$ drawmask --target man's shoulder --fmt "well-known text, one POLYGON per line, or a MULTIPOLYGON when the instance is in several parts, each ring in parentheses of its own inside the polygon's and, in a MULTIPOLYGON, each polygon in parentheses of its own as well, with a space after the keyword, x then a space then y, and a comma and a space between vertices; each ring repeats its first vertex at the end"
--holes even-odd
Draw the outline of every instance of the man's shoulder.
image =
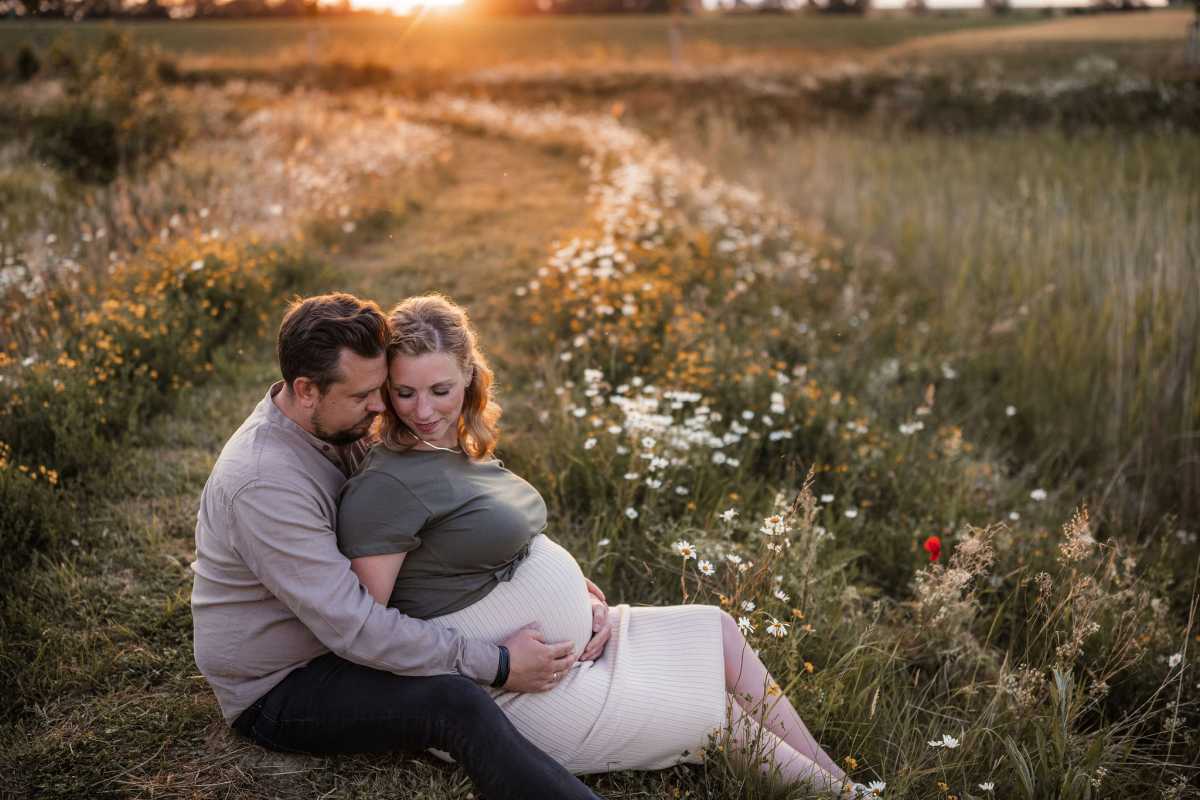
POLYGON ((211 473, 209 484, 218 484, 227 496, 232 497, 251 485, 265 483, 288 483, 289 475, 298 478, 304 474, 305 470, 298 455, 304 444, 295 434, 263 412, 261 405, 245 420, 224 445, 211 473))

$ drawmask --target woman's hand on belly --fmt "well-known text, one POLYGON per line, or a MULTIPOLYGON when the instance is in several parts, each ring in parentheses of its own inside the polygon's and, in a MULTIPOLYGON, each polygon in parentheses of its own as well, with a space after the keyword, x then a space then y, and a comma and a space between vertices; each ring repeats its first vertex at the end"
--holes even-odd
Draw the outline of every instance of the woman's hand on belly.
POLYGON ((612 629, 608 607, 603 592, 590 579, 584 578, 590 596, 592 615, 592 636, 579 658, 580 661, 593 661, 602 654, 607 643, 611 637, 612 629))

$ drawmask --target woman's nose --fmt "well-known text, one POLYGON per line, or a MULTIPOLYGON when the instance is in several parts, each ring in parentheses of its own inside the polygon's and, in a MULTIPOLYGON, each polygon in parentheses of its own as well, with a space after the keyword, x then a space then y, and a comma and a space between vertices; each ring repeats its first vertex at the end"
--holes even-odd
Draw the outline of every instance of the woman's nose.
POLYGON ((432 401, 426 396, 418 396, 417 407, 417 415, 418 419, 423 420, 428 419, 432 414, 432 401))

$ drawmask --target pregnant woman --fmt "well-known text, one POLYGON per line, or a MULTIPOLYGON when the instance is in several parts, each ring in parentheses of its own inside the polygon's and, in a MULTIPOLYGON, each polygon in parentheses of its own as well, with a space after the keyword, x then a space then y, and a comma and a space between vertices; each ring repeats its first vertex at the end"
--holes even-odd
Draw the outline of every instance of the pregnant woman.
POLYGON ((579 661, 547 692, 523 693, 492 689, 497 703, 523 735, 574 773, 663 768, 682 762, 697 763, 710 735, 729 727, 735 749, 762 758, 764 771, 777 770, 786 781, 804 781, 833 795, 857 794, 840 768, 820 747, 727 614, 715 606, 631 607, 623 604, 607 610, 612 634, 602 654, 584 653, 593 632, 592 602, 575 558, 545 535, 546 507, 538 491, 494 458, 500 409, 492 397, 492 375, 464 310, 437 295, 409 298, 391 311, 385 411, 377 444, 356 476, 344 486, 339 509, 338 544, 372 597, 411 616, 435 620, 474 638, 499 642, 534 620, 547 641, 573 640, 575 652, 599 657, 579 661))

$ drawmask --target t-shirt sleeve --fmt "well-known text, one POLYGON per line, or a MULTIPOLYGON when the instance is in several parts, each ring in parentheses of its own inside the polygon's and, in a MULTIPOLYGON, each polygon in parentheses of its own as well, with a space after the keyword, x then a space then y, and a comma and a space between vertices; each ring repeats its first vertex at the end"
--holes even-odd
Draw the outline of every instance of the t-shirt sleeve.
POLYGON ((420 532, 431 517, 429 510, 409 488, 391 476, 369 469, 353 477, 343 487, 339 503, 337 537, 339 550, 348 558, 410 552, 421 545, 420 532))

